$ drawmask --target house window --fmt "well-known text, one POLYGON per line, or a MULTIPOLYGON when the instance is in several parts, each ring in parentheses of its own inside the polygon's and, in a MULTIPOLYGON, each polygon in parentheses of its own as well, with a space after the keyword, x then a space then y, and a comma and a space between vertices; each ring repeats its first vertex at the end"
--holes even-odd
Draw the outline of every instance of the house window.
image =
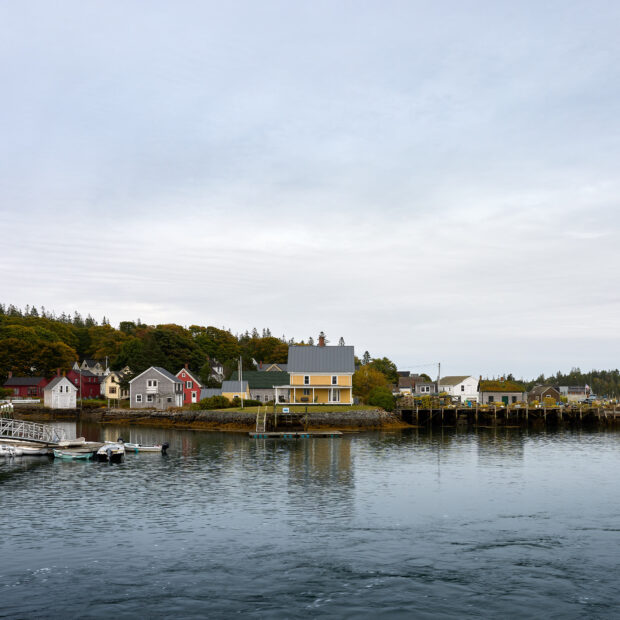
POLYGON ((465 391, 465 387, 462 383, 461 388, 461 392, 464 392, 465 391))
POLYGON ((193 385, 192 381, 186 381, 186 387, 187 389, 191 389, 193 386, 193 385))
POLYGON ((517 402, 517 398, 516 396, 512 396, 512 402, 513 404, 517 402))
POLYGON ((488 402, 491 403, 495 402, 494 401, 494 396, 489 396, 488 398, 488 402))
POLYGON ((304 376, 304 385, 309 385, 310 383, 310 377, 308 376, 304 376))
POLYGON ((136 394, 136 402, 138 403, 142 403, 142 394, 136 394))
POLYGON ((303 389, 303 395, 305 396, 309 396, 311 392, 310 389, 303 389))
POLYGON ((158 382, 154 379, 148 379, 147 382, 147 387, 157 387, 158 382))
POLYGON ((339 389, 336 389, 332 390, 332 402, 340 402, 340 391, 339 389))
POLYGON ((337 385, 338 383, 337 379, 339 378, 336 376, 332 376, 331 381, 332 385, 337 385))
POLYGON ((147 402, 153 402, 153 395, 149 394, 147 396, 147 402))
POLYGON ((168 403, 171 403, 172 401, 172 397, 168 397, 167 400, 168 403))
POLYGON ((109 390, 110 394, 116 394, 116 387, 110 387, 109 390))

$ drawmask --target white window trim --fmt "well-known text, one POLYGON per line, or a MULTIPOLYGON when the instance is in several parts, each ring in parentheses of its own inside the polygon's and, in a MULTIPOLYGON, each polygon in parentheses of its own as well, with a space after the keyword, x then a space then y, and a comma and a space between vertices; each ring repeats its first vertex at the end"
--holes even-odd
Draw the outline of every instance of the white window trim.
POLYGON ((193 386, 192 381, 188 381, 190 380, 186 381, 186 389, 191 389, 193 386))
POLYGON ((332 375, 331 382, 332 385, 338 385, 338 376, 336 375, 332 375))
POLYGON ((142 394, 136 394, 135 397, 135 402, 140 403, 144 402, 143 401, 142 398, 142 394))
POLYGON ((151 394, 147 394, 146 401, 146 402, 151 403, 153 402, 153 395, 151 394))
POLYGON ((304 375, 304 385, 310 385, 310 376, 308 375, 304 375))

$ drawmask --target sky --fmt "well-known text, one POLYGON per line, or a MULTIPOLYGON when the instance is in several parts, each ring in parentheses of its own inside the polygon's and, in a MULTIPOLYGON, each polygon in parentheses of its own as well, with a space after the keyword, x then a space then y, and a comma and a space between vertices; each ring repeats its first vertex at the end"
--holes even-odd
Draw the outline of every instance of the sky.
POLYGON ((620 348, 620 36, 620 3, 613 1, 301 1, 157 2, 10 0, 0 4, 0 301, 123 321, 213 325, 239 333, 255 327, 300 340, 324 331, 334 345, 341 336, 361 354, 391 358, 403 369, 431 372, 438 361, 444 374, 537 376, 571 369, 617 368, 620 348))

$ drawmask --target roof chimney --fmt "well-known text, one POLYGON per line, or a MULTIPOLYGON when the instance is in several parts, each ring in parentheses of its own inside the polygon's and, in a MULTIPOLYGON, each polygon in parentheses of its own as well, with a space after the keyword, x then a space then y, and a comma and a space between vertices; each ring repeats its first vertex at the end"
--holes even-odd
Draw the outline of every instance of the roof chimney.
POLYGON ((261 360, 259 363, 259 369, 262 369, 263 363, 261 360))
POLYGON ((323 347, 325 347, 325 336, 324 332, 322 332, 319 334, 318 341, 318 346, 323 347))
POLYGON ((8 378, 12 378, 12 373, 13 375, 12 371, 9 371, 8 374, 8 378))
POLYGON ((56 375, 59 376, 61 375, 61 369, 59 368, 57 368, 57 372, 56 375))
POLYGON ((184 366, 187 371, 188 369, 188 363, 184 363, 186 364, 184 366))

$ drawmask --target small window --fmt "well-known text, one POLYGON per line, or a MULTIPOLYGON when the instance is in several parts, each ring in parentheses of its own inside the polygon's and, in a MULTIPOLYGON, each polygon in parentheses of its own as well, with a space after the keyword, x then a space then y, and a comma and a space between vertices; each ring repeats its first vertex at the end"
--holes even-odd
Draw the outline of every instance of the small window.
POLYGON ((171 403, 172 401, 172 397, 168 397, 167 400, 168 403, 171 403))
POLYGON ((494 396, 489 396, 488 398, 488 402, 490 403, 494 402, 494 396))
POLYGON ((147 396, 147 402, 153 402, 153 395, 149 394, 147 396))
POLYGON ((461 392, 464 392, 465 391, 465 387, 463 383, 461 386, 461 392))
POLYGON ((157 380, 153 379, 148 379, 147 382, 147 387, 157 387, 157 380))
POLYGON ((517 402, 517 398, 516 396, 512 396, 512 402, 513 404, 517 402))
POLYGON ((309 396, 311 392, 310 389, 303 389, 303 395, 305 396, 309 396))
POLYGON ((331 380, 332 385, 337 385, 338 383, 338 377, 334 375, 331 380))
POLYGON ((310 383, 310 377, 308 376, 304 376, 304 385, 309 385, 310 383))
POLYGON ((186 381, 186 387, 187 389, 191 389, 193 386, 193 385, 192 381, 186 381))
POLYGON ((116 387, 110 387, 109 390, 110 394, 116 394, 116 387))
POLYGON ((142 403, 142 394, 136 394, 136 402, 138 403, 142 403))

